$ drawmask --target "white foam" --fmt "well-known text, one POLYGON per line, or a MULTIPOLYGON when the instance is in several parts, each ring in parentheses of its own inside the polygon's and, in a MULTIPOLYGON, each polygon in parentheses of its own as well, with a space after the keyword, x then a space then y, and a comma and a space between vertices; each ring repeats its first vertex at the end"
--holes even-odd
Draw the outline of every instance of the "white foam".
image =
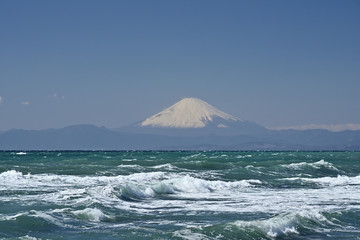
POLYGON ((125 168, 135 169, 141 171, 139 170, 144 170, 145 168, 139 165, 135 164, 121 164, 117 166, 118 168, 127 169, 125 168))
POLYGON ((16 155, 26 155, 28 153, 24 152, 17 152, 16 155))
POLYGON ((34 217, 41 218, 51 223, 61 227, 70 227, 65 223, 64 223, 62 218, 60 219, 57 218, 52 215, 51 214, 51 213, 39 211, 32 210, 31 212, 30 210, 29 216, 34 217))
POLYGON ((315 210, 338 211, 360 209, 360 205, 354 203, 358 202, 358 194, 360 190, 360 176, 352 177, 345 176, 316 178, 294 178, 282 179, 286 181, 295 181, 316 182, 321 188, 303 188, 275 189, 264 187, 264 183, 256 179, 235 181, 205 180, 200 173, 195 172, 188 176, 183 173, 169 173, 161 172, 137 173, 125 176, 88 176, 84 177, 67 175, 43 174, 26 174, 13 170, 0 173, 0 189, 15 191, 19 190, 36 191, 36 194, 19 195, 15 194, 0 196, 0 201, 7 202, 25 202, 30 205, 40 200, 71 208, 79 208, 96 204, 100 204, 106 207, 115 208, 143 213, 162 210, 168 212, 185 211, 190 212, 205 211, 242 213, 264 213, 275 214, 293 212, 298 212, 300 208, 305 211, 315 210), (120 197, 123 193, 143 201, 137 202, 128 201, 120 197), (167 200, 157 195, 172 194, 171 199, 167 200))
POLYGON ((173 236, 179 238, 187 240, 206 240, 210 238, 207 235, 200 233, 193 232, 189 229, 180 229, 182 230, 178 230, 173 233, 173 236))
POLYGON ((214 191, 213 186, 211 186, 210 182, 201 179, 197 179, 189 176, 187 174, 187 176, 179 178, 169 181, 169 183, 173 186, 175 190, 183 192, 210 192, 214 191))
POLYGON ((32 237, 28 235, 20 237, 17 239, 22 240, 41 240, 41 238, 32 237))
POLYGON ((15 170, 10 170, 0 173, 0 187, 2 187, 9 188, 13 186, 24 185, 28 185, 30 176, 30 174, 24 175, 22 173, 15 170))
POLYGON ((229 224, 234 225, 241 229, 252 228, 259 229, 265 234, 272 238, 274 238, 285 235, 292 235, 299 234, 297 229, 301 224, 300 219, 303 218, 310 220, 315 221, 323 225, 323 223, 332 224, 326 217, 316 210, 312 210, 308 211, 301 211, 281 214, 277 216, 267 219, 249 221, 245 221, 239 220, 229 224))
POLYGON ((238 189, 250 187, 254 184, 261 184, 261 181, 257 180, 243 180, 234 182, 214 181, 209 181, 185 175, 186 176, 177 177, 165 180, 160 181, 156 181, 156 183, 144 183, 140 185, 132 183, 127 183, 122 189, 122 194, 128 197, 132 197, 140 199, 145 198, 152 198, 156 196, 156 194, 177 194, 175 193, 183 194, 194 193, 196 194, 217 192, 216 197, 219 197, 219 194, 223 195, 227 191, 229 195, 231 191, 235 191, 238 189))
POLYGON ((13 215, 2 215, 1 213, 0 218, 1 221, 8 220, 6 221, 10 220, 14 220, 21 216, 28 215, 28 212, 20 212, 20 213, 13 215))
POLYGON ((234 190, 240 188, 250 187, 254 184, 261 184, 261 181, 257 180, 244 180, 233 182, 227 182, 218 180, 214 181, 210 181, 197 178, 187 175, 185 176, 165 181, 163 182, 176 191, 184 192, 189 193, 207 193, 216 191, 220 192, 224 190, 234 190))
POLYGON ((187 156, 182 157, 181 159, 186 160, 193 159, 191 158, 196 158, 202 155, 202 153, 197 153, 195 154, 194 154, 187 156))
POLYGON ((131 159, 122 159, 121 161, 129 162, 138 160, 135 158, 131 159))
POLYGON ((0 173, 0 179, 4 181, 10 180, 10 181, 12 180, 21 179, 23 178, 23 174, 22 173, 15 170, 10 170, 0 173))
POLYGON ((241 159, 247 158, 251 158, 253 156, 249 154, 247 155, 240 155, 236 156, 236 158, 241 159))
POLYGON ((135 186, 137 185, 130 184, 126 184, 121 190, 121 194, 126 197, 131 198, 140 199, 154 197, 155 195, 155 193, 153 189, 149 187, 135 186))
POLYGON ((321 185, 328 186, 333 186, 352 185, 360 185, 360 175, 353 177, 343 176, 339 175, 336 177, 331 177, 311 178, 287 178, 290 180, 301 180, 301 181, 317 183, 321 185))
POLYGON ((328 162, 323 159, 320 160, 312 163, 306 162, 295 163, 280 165, 283 167, 290 168, 296 170, 300 170, 304 168, 304 167, 308 167, 308 166, 316 169, 320 169, 321 167, 325 167, 329 169, 330 169, 341 172, 340 171, 340 170, 333 166, 334 165, 328 162))
POLYGON ((153 191, 159 194, 174 194, 176 191, 172 185, 170 184, 168 184, 164 182, 159 182, 161 183, 155 184, 153 187, 152 185, 152 189, 155 190, 153 191))
POLYGON ((151 167, 149 168, 156 169, 161 169, 173 171, 175 170, 179 170, 179 168, 175 166, 171 165, 173 164, 168 163, 167 164, 163 164, 151 167))
POLYGON ((108 219, 108 216, 103 213, 102 211, 97 208, 86 208, 82 210, 72 211, 73 214, 79 218, 85 220, 95 222, 99 222, 108 219))

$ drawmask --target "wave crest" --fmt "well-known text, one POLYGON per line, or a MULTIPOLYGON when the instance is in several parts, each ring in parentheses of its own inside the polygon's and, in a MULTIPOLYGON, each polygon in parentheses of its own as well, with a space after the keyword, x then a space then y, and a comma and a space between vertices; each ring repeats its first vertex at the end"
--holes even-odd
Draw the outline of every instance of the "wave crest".
POLYGON ((71 212, 78 218, 82 220, 94 222, 98 222, 105 221, 110 218, 109 217, 103 213, 100 209, 96 208, 84 208, 86 209, 73 211, 71 212))
POLYGON ((243 231, 246 233, 261 233, 269 237, 274 238, 282 236, 297 235, 304 229, 311 229, 315 231, 319 228, 323 229, 330 225, 335 225, 325 217, 321 212, 313 210, 308 211, 304 211, 293 213, 281 214, 271 218, 262 220, 246 221, 239 220, 229 224, 231 226, 235 226, 238 231, 243 231))
POLYGON ((323 159, 322 159, 319 161, 311 163, 307 162, 294 163, 281 165, 282 167, 289 168, 295 170, 302 170, 309 167, 311 168, 318 169, 322 168, 322 167, 339 172, 340 172, 340 170, 336 168, 333 164, 328 162, 323 159))
POLYGON ((298 180, 309 183, 314 183, 323 186, 335 186, 354 185, 360 185, 360 175, 353 177, 339 175, 336 177, 331 177, 311 178, 301 178, 297 177, 291 178, 285 178, 285 180, 296 181, 298 180))

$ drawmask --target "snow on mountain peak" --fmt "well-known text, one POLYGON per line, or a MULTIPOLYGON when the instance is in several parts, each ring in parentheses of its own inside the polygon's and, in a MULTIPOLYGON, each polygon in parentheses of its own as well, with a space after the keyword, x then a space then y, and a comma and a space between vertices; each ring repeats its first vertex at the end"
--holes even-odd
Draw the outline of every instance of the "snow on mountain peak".
POLYGON ((163 127, 178 128, 201 128, 205 127, 208 122, 213 122, 214 118, 219 118, 230 121, 241 121, 241 120, 224 112, 223 112, 200 99, 196 98, 185 98, 159 113, 152 116, 140 123, 141 126, 163 127))

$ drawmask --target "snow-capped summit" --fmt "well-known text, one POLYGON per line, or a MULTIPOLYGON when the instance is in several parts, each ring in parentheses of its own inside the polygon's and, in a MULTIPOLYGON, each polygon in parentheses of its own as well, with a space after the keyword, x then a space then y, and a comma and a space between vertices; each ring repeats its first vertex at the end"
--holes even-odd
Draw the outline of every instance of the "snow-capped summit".
MULTIPOLYGON (((143 127, 145 126, 156 127, 179 128, 203 128, 209 123, 214 123, 215 119, 220 120, 218 119, 233 122, 242 122, 242 120, 231 115, 221 111, 202 100, 197 98, 185 98, 180 101, 176 103, 168 108, 148 118, 139 124, 143 127)), ((222 122, 216 125, 220 128, 225 128, 228 126, 222 122)))
MULTIPOLYGON (((142 121, 117 129, 117 131, 131 133, 136 133, 154 135, 158 137, 162 135, 173 136, 193 136, 202 137, 207 136, 206 139, 210 136, 222 136, 257 135, 267 133, 269 130, 255 123, 237 118, 214 107, 202 100, 197 98, 185 98, 180 101, 158 113, 142 121)), ((184 142, 185 145, 189 143, 184 142)))

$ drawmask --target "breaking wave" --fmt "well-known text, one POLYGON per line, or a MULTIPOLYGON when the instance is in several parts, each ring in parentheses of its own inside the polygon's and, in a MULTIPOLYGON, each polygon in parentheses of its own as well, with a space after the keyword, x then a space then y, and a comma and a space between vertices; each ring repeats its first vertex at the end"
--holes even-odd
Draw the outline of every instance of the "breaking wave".
POLYGON ((273 238, 286 235, 295 235, 299 234, 302 229, 307 228, 316 231, 316 228, 323 227, 334 224, 318 211, 301 211, 303 212, 282 214, 271 218, 262 220, 246 221, 236 221, 228 225, 235 226, 237 231, 242 231, 250 233, 258 232, 269 237, 273 238))
POLYGON ((360 175, 358 176, 353 177, 345 176, 338 175, 337 177, 331 177, 311 178, 302 178, 298 177, 290 178, 285 178, 284 180, 296 181, 300 181, 309 183, 313 183, 317 184, 321 186, 335 186, 354 185, 360 185, 360 175))
POLYGON ((325 168, 336 171, 340 172, 341 171, 332 164, 322 159, 320 161, 314 162, 313 163, 305 162, 296 163, 286 164, 280 165, 283 167, 292 169, 297 170, 303 170, 307 168, 312 168, 316 169, 325 168))
POLYGON ((116 192, 115 188, 119 189, 120 194, 124 200, 152 198, 159 194, 192 193, 207 193, 227 191, 235 191, 239 189, 251 187, 261 184, 260 180, 243 180, 231 182, 216 180, 205 180, 187 175, 183 175, 161 172, 137 173, 125 176, 88 176, 84 177, 68 175, 42 174, 33 175, 29 173, 24 174, 15 170, 10 170, 0 174, 0 189, 28 189, 41 187, 41 190, 55 190, 65 199, 75 198, 92 192, 92 188, 96 188, 98 192, 108 196, 116 192), (103 187, 99 191, 99 186, 103 187))
POLYGON ((86 221, 97 222, 104 221, 110 218, 106 215, 99 209, 97 208, 85 208, 87 209, 72 211, 72 213, 78 218, 86 221))
MULTIPOLYGON (((297 212, 280 214, 269 218, 254 220, 238 220, 224 224, 216 225, 212 225, 204 227, 189 226, 175 232, 173 236, 185 239, 247 239, 251 240, 262 239, 297 239, 298 236, 310 236, 316 233, 324 236, 328 236, 332 229, 339 229, 344 226, 339 225, 339 221, 334 214, 325 214, 322 212, 315 210, 310 210, 308 211, 301 211, 297 212)), ((345 231, 352 231, 356 233, 351 227, 345 231)), ((348 213, 344 213, 346 216, 348 213)))

